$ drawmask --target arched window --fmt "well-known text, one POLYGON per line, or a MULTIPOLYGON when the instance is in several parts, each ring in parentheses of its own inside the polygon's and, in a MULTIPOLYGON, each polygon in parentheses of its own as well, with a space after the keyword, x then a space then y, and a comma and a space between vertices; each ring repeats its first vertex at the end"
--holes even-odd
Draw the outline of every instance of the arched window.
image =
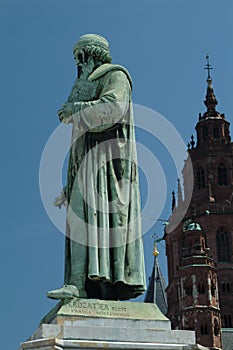
POLYGON ((186 285, 185 288, 186 295, 192 295, 193 289, 191 285, 186 285))
POLYGON ((198 286, 198 293, 201 294, 205 294, 205 288, 203 283, 199 283, 198 286))
POLYGON ((223 163, 220 163, 217 170, 218 172, 218 185, 221 186, 226 186, 228 185, 227 170, 223 163))
POLYGON ((218 320, 215 318, 214 323, 214 334, 215 336, 219 336, 220 334, 220 328, 218 320))
POLYGON ((222 282, 221 287, 222 287, 221 290, 222 288, 222 293, 230 293, 230 288, 231 290, 230 285, 230 283, 228 282, 222 282))
POLYGON ((232 328, 232 324, 231 315, 227 314, 229 315, 224 315, 223 318, 223 327, 226 328, 232 328))
POLYGON ((208 329, 206 324, 202 324, 200 328, 202 336, 203 335, 207 335, 208 333, 208 329))
POLYGON ((215 282, 212 278, 211 283, 211 294, 214 298, 215 296, 216 285, 215 282))
POLYGON ((206 184, 205 177, 205 173, 204 169, 203 169, 199 167, 197 170, 197 188, 200 189, 205 188, 206 184))
MULTIPOLYGON (((216 240, 217 245, 217 249, 218 261, 221 262, 229 262, 231 261, 230 256, 230 244, 229 235, 227 231, 224 227, 220 227, 217 231, 216 240)), ((224 288, 226 288, 225 286, 224 288)))
POLYGON ((208 138, 208 130, 207 126, 204 126, 203 129, 203 140, 207 140, 208 138))
POLYGON ((220 130, 219 126, 215 125, 213 128, 213 138, 216 139, 220 139, 221 137, 220 130))

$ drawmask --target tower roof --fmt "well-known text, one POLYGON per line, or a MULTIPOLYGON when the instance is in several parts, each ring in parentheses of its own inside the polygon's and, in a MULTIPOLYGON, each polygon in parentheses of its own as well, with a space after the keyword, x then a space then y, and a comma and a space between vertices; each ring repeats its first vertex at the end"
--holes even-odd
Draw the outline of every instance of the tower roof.
POLYGON ((212 84, 212 78, 208 78, 207 81, 207 89, 206 98, 204 102, 207 108, 208 116, 215 117, 215 113, 214 112, 216 107, 218 103, 218 102, 214 93, 214 90, 212 84))
POLYGON ((155 243, 155 247, 153 255, 154 255, 154 264, 151 276, 149 279, 149 283, 144 301, 144 302, 151 303, 155 303, 159 308, 164 315, 166 315, 167 311, 167 301, 165 289, 165 285, 164 278, 161 271, 158 261, 158 254, 159 254, 156 248, 156 244, 155 243))
POLYGON ((224 118, 224 115, 220 114, 216 109, 218 102, 214 93, 213 85, 212 84, 212 78, 209 71, 213 69, 210 64, 209 61, 209 55, 206 55, 206 58, 207 62, 205 68, 208 72, 207 81, 206 79, 207 85, 207 89, 206 96, 204 102, 205 106, 207 107, 207 111, 200 117, 200 119, 217 118, 224 118))

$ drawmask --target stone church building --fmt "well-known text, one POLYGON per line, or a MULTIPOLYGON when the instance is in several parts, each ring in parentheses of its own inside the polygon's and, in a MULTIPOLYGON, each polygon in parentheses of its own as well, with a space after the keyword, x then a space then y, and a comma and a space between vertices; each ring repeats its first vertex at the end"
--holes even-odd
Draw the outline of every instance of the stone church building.
POLYGON ((180 181, 178 181, 178 196, 177 200, 173 197, 173 209, 165 235, 168 272, 167 301, 168 305, 167 316, 170 320, 173 329, 194 330, 196 334, 196 342, 210 349, 216 349, 233 350, 233 344, 233 144, 230 136, 229 123, 226 116, 215 109, 218 103, 214 93, 210 72, 211 68, 207 56, 207 66, 208 72, 206 97, 204 102, 206 107, 204 114, 200 113, 196 126, 196 138, 192 136, 188 148, 188 155, 183 170, 184 194, 181 189, 180 181), (179 217, 184 217, 180 222, 179 217))

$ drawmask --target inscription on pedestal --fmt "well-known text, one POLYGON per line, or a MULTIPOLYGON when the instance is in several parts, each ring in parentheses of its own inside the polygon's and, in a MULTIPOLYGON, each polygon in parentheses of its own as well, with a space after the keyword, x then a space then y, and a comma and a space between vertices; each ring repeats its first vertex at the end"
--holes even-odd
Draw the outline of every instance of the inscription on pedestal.
POLYGON ((90 299, 84 299, 74 298, 74 299, 67 301, 56 310, 56 315, 71 316, 86 316, 108 318, 144 319, 168 321, 155 304, 132 302, 109 301, 90 299))
POLYGON ((72 314, 79 314, 90 316, 98 316, 105 317, 103 316, 112 317, 130 317, 130 309, 129 311, 126 305, 126 307, 118 306, 114 306, 109 303, 99 302, 100 301, 95 302, 83 301, 75 301, 73 300, 69 305, 71 315, 72 314))

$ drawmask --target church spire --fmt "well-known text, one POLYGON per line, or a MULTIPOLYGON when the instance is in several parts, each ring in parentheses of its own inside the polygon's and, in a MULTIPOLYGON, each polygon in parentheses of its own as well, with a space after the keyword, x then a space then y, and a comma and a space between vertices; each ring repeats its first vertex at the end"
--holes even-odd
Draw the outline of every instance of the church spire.
POLYGON ((159 252, 157 246, 157 242, 161 241, 163 238, 158 239, 156 234, 155 233, 152 237, 154 240, 154 246, 153 253, 152 253, 154 257, 154 264, 152 273, 149 279, 149 283, 145 297, 144 302, 157 304, 157 305, 163 314, 166 315, 167 309, 167 300, 165 288, 165 282, 159 265, 158 258, 159 252))
POLYGON ((199 119, 197 125, 196 124, 197 138, 196 147, 191 147, 191 141, 189 144, 189 151, 196 149, 194 148, 204 147, 205 149, 209 147, 213 147, 213 143, 219 143, 221 141, 227 144, 230 142, 230 138, 229 123, 226 119, 224 113, 219 113, 216 109, 218 102, 216 98, 212 84, 212 80, 211 71, 213 69, 210 63, 209 56, 210 55, 206 55, 206 63, 205 68, 207 71, 207 90, 205 99, 204 103, 207 108, 203 115, 199 112, 199 119))
POLYGON ((213 69, 210 64, 209 60, 209 56, 207 53, 206 58, 207 64, 206 62, 205 69, 206 69, 208 73, 207 80, 207 89, 206 98, 204 102, 207 108, 206 118, 207 117, 216 117, 218 114, 219 113, 215 111, 215 108, 218 103, 218 102, 214 94, 214 90, 212 84, 212 79, 210 73, 211 70, 213 69))

